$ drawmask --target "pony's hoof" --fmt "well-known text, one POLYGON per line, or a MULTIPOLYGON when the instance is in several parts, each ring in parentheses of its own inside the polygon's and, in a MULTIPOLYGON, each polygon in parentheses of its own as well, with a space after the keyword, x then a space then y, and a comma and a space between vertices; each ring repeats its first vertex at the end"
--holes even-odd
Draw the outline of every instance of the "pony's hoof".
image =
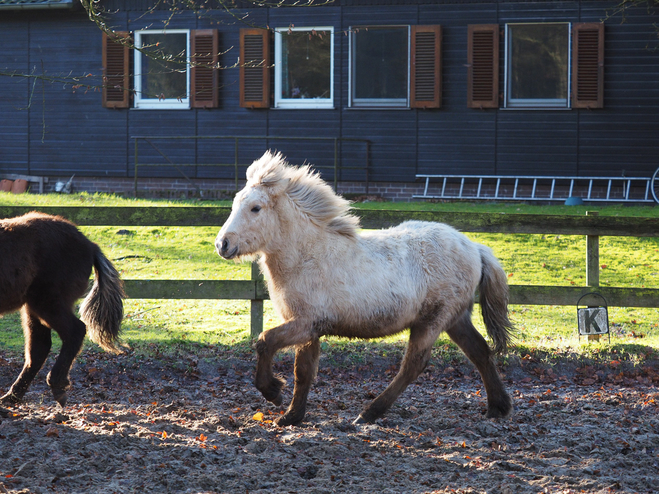
POLYGON ((280 427, 283 427, 300 424, 303 420, 304 416, 298 417, 292 414, 286 414, 275 420, 275 424, 280 427))
POLYGON ((8 392, 8 393, 1 397, 0 398, 0 403, 9 405, 21 403, 21 398, 18 396, 10 392, 8 392))
POLYGON ((513 410, 512 406, 508 405, 503 407, 494 407, 488 408, 485 416, 489 419, 503 419, 507 418, 511 415, 513 410))
POLYGON ((369 422, 360 415, 351 423, 354 425, 360 425, 369 424, 369 422))
POLYGON ((57 393, 53 392, 54 398, 57 403, 62 407, 66 405, 68 397, 66 392, 57 393))
POLYGON ((258 382, 255 383, 257 388, 265 399, 270 402, 279 407, 282 403, 282 395, 281 391, 286 382, 279 378, 274 378, 265 386, 259 386, 258 382))

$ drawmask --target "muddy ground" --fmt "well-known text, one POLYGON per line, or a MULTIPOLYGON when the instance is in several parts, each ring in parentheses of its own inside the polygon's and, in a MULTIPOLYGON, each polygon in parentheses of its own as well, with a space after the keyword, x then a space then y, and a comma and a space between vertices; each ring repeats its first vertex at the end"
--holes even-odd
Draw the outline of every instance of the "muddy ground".
MULTIPOLYGON (((335 355, 322 357, 320 372, 310 396, 307 420, 302 426, 279 428, 271 421, 283 410, 265 402, 252 385, 254 355, 217 348, 201 356, 145 358, 132 353, 114 357, 86 349, 73 369, 69 404, 63 409, 53 401, 41 372, 21 406, 12 407, 9 417, 0 418, 0 493, 197 493, 344 492, 413 493, 418 492, 557 493, 659 492, 659 364, 648 360, 642 366, 616 361, 590 366, 565 360, 548 365, 531 358, 511 358, 502 371, 517 410, 508 420, 484 420, 485 396, 480 379, 467 362, 456 358, 452 363, 436 358, 382 420, 367 426, 352 426, 362 406, 384 388, 397 370, 402 350, 394 348, 355 363, 335 355)), ((5 392, 19 371, 23 359, 0 354, 0 392, 5 392)), ((292 356, 286 353, 275 366, 292 384, 292 356)))

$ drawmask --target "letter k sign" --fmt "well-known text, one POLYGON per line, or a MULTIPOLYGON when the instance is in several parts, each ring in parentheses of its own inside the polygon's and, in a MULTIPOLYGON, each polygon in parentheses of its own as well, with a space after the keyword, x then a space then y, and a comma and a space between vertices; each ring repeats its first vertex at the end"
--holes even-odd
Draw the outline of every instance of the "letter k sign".
POLYGON ((580 334, 584 334, 588 335, 595 334, 604 334, 608 332, 606 307, 597 307, 595 308, 580 309, 578 316, 579 330, 580 334))

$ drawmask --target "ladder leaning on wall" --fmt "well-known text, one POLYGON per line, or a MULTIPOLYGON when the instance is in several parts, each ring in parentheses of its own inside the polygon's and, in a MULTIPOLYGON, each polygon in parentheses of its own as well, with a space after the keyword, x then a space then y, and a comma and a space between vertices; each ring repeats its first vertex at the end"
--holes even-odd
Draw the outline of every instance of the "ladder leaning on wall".
POLYGON ((579 198, 584 201, 604 202, 645 203, 659 202, 659 167, 652 177, 603 177, 527 176, 474 175, 416 175, 417 179, 425 180, 423 194, 412 196, 418 199, 508 200, 531 201, 565 201, 569 198, 579 198))

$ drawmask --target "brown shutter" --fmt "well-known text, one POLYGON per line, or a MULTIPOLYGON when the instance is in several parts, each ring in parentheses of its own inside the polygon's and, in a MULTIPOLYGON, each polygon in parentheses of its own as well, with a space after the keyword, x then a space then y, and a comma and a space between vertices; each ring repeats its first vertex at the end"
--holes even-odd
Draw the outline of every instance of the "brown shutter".
POLYGON ((604 61, 604 25, 600 23, 576 23, 573 27, 572 91, 572 108, 603 108, 603 83, 604 61))
POLYGON ((129 37, 129 32, 115 32, 114 37, 110 36, 104 32, 102 40, 102 56, 103 78, 102 103, 103 107, 110 108, 128 108, 130 105, 130 71, 129 67, 130 59, 129 44, 122 44, 121 40, 129 37))
POLYGON ((468 25, 468 72, 467 95, 469 108, 499 108, 499 25, 468 25))
POLYGON ((213 29, 207 30, 192 30, 191 35, 192 65, 191 70, 191 104, 192 108, 214 108, 218 107, 218 73, 217 66, 219 59, 219 50, 218 31, 213 29))
POLYGON ((242 28, 240 32, 240 106, 248 108, 268 108, 270 104, 270 67, 269 44, 270 34, 268 29, 262 29, 242 28))
POLYGON ((411 35, 411 54, 412 58, 410 108, 439 108, 441 104, 441 26, 436 25, 432 26, 412 26, 411 35))

